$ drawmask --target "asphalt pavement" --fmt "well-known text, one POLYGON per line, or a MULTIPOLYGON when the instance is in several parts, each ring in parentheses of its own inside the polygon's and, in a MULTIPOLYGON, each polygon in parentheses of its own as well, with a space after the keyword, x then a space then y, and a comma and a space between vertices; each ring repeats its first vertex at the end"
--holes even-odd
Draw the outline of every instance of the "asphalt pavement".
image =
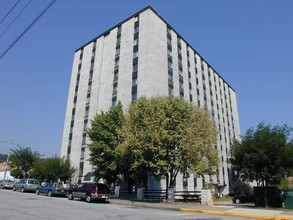
POLYGON ((293 220, 293 210, 287 209, 283 209, 277 208, 279 209, 267 208, 257 208, 253 206, 241 205, 237 205, 226 203, 217 202, 213 205, 202 205, 197 203, 171 202, 146 202, 134 201, 115 199, 110 199, 110 203, 115 204, 129 206, 133 206, 149 208, 166 209, 174 210, 184 212, 204 213, 207 214, 223 215, 239 217, 244 217, 264 219, 277 220, 293 220))

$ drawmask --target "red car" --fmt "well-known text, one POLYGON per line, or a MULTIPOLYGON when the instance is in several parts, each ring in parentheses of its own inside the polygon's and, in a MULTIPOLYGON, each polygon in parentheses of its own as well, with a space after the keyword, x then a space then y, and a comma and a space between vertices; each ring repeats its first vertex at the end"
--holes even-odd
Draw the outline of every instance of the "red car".
POLYGON ((14 183, 14 181, 10 180, 3 180, 0 185, 0 188, 3 189, 13 189, 14 183))
POLYGON ((86 200, 89 204, 92 200, 97 200, 105 202, 106 201, 109 199, 109 188, 106 184, 98 183, 82 183, 74 187, 68 189, 68 195, 67 195, 69 200, 73 200, 74 198, 78 198, 86 200))

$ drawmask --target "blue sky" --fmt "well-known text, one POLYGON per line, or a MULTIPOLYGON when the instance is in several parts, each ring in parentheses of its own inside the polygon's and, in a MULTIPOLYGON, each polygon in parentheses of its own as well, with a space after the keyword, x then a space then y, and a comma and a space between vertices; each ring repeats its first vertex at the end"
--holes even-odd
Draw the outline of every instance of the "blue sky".
MULTIPOLYGON (((106 1, 86 0, 58 0, 49 10, 0 61, 0 153, 6 153, 9 149, 9 145, 4 141, 13 140, 17 145, 28 146, 46 156, 60 155, 60 151, 66 105, 74 51, 93 38, 146 6, 150 5, 198 51, 233 88, 237 93, 241 135, 250 127, 255 127, 261 121, 274 125, 286 124, 293 127, 293 98, 293 73, 292 69, 293 59, 293 1, 289 0, 276 1, 266 0, 248 0, 244 1, 226 0, 219 1, 213 0, 182 0, 178 1, 164 0, 155 0, 151 1, 141 0, 110 0, 106 1)), ((33 0, 21 16, 0 38, 0 54, 10 45, 51 0, 45 0, 39 1, 33 0)), ((13 0, 0 0, 0 20, 17 1, 13 0)), ((22 8, 18 7, 0 26, 0 35, 22 8)), ((23 6, 30 0, 22 0, 18 6, 23 6)))

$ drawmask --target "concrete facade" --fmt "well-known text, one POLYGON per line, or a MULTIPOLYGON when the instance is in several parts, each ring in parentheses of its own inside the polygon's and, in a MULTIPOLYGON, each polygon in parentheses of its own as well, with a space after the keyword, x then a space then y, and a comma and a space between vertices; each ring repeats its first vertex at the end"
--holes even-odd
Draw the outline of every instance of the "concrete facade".
POLYGON ((203 179, 195 174, 186 179, 181 175, 177 176, 176 190, 200 190, 207 182, 215 185, 220 193, 227 194, 231 185, 231 164, 229 163, 231 140, 239 137, 240 133, 236 95, 234 90, 194 48, 190 45, 152 8, 149 6, 113 27, 76 50, 73 63, 62 142, 61 155, 70 158, 71 162, 79 171, 77 178, 83 179, 85 175, 91 172, 92 168, 89 162, 89 152, 87 146, 89 140, 85 134, 85 129, 91 127, 91 121, 97 113, 108 110, 110 106, 116 104, 121 101, 126 111, 129 104, 142 96, 148 97, 173 95, 178 96, 201 107, 205 107, 211 111, 214 120, 219 129, 219 136, 216 147, 219 153, 220 163, 217 175, 207 176, 203 179))

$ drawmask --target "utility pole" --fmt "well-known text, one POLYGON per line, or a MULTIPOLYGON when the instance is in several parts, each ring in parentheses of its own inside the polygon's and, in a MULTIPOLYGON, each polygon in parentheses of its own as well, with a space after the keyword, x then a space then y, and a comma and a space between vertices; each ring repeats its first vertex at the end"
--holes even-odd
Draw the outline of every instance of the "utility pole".
POLYGON ((6 162, 6 166, 4 176, 3 180, 4 178, 4 182, 6 180, 7 170, 9 165, 9 161, 10 153, 12 148, 13 140, 10 140, 9 145, 10 143, 10 146, 7 158, 6 162))

